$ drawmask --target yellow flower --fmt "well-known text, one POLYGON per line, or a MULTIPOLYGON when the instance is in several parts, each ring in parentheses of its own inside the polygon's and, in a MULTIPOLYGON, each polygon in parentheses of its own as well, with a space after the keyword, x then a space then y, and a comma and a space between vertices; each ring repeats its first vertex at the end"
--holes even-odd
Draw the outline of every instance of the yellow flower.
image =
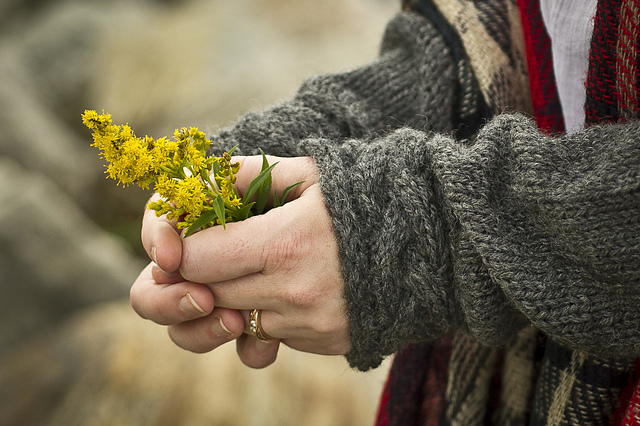
POLYGON ((233 196, 233 185, 230 179, 223 177, 216 177, 216 183, 217 183, 219 187, 219 191, 223 198, 228 199, 232 194, 233 196))
POLYGON ((242 201, 239 197, 234 194, 233 194, 229 196, 228 201, 231 206, 236 207, 241 207, 242 205, 242 201))
POLYGON ((156 212, 157 216, 160 216, 168 213, 174 210, 174 207, 165 200, 161 199, 153 202, 150 202, 147 206, 147 208, 156 212))
POLYGON ((92 130, 104 128, 112 123, 110 114, 106 114, 98 115, 96 111, 92 110, 86 110, 83 115, 83 124, 92 130))
MULTIPOLYGON (((135 183, 144 188, 154 184, 154 189, 163 198, 148 205, 158 216, 165 215, 170 220, 175 220, 179 229, 188 228, 186 235, 206 227, 244 219, 251 215, 250 205, 246 206, 235 190, 236 176, 240 168, 240 162, 231 163, 231 153, 225 153, 220 157, 210 157, 206 155, 212 141, 195 127, 176 129, 172 141, 164 137, 156 140, 148 136, 138 138, 128 124, 120 126, 112 124, 111 115, 87 109, 82 116, 82 123, 93 131, 93 145, 100 150, 100 154, 107 162, 107 175, 123 185, 135 183)), ((253 192, 262 190, 262 200, 270 190, 270 179, 267 187, 263 178, 253 192)), ((262 177, 271 170, 264 157, 262 177)))
POLYGON ((205 188, 198 178, 194 176, 190 176, 177 183, 177 187, 173 198, 178 208, 182 208, 187 212, 191 213, 197 216, 202 212, 203 206, 206 199, 205 188))
POLYGON ((210 145, 210 140, 206 139, 205 134, 197 129, 192 127, 189 131, 189 135, 193 141, 193 147, 197 150, 201 152, 205 152, 209 149, 210 145))

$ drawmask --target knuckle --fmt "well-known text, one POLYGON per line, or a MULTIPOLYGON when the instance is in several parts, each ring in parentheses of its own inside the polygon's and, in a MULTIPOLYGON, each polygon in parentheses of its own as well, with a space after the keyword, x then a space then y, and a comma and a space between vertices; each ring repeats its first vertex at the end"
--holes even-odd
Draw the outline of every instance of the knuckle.
POLYGON ((322 336, 335 336, 340 329, 340 328, 334 319, 330 317, 321 315, 316 315, 312 324, 312 329, 315 334, 322 336))
POLYGON ((303 309, 311 309, 317 307, 322 297, 322 292, 317 287, 306 284, 301 281, 296 282, 295 280, 282 291, 282 301, 288 305, 303 309))
POLYGON ((280 269, 297 256, 296 249, 298 244, 294 239, 287 235, 269 242, 265 246, 263 254, 264 261, 262 262, 265 266, 264 271, 266 272, 280 269))
POLYGON ((313 333, 319 336, 325 337, 331 335, 333 331, 333 327, 331 325, 328 321, 317 318, 315 318, 311 326, 311 329, 313 333))
POLYGON ((284 233, 266 243, 263 250, 262 257, 262 265, 264 265, 263 271, 266 273, 273 272, 284 269, 290 269, 309 254, 312 250, 312 238, 299 229, 290 229, 289 232, 284 233))

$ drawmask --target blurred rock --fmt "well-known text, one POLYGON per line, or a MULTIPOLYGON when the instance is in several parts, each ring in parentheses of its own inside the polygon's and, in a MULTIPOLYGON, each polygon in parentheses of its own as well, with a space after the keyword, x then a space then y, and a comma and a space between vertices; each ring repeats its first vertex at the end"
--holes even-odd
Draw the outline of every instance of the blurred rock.
POLYGON ((144 265, 124 242, 102 230, 89 220, 71 199, 44 175, 25 169, 9 158, 0 157, 0 221, 3 225, 0 229, 0 270, 2 274, 0 285, 0 352, 9 345, 62 320, 73 311, 97 303, 126 297, 130 285, 144 265))
MULTIPOLYGON (((30 11, 31 18, 0 37, 0 155, 11 157, 25 167, 43 173, 78 203, 80 207, 103 226, 111 227, 119 221, 133 221, 138 228, 144 202, 149 195, 136 188, 118 189, 113 181, 107 181, 103 173, 104 169, 95 149, 89 146, 91 142, 90 132, 82 126, 80 116, 90 102, 92 88, 100 78, 100 69, 96 68, 100 52, 100 45, 110 32, 122 27, 139 24, 144 11, 139 2, 127 3, 112 2, 110 8, 96 2, 52 1, 30 11)), ((137 231, 131 237, 138 239, 137 231)))
POLYGON ((127 28, 105 39, 98 67, 104 71, 95 87, 94 107, 112 111, 117 119, 129 122, 141 132, 156 132, 160 135, 172 133, 175 128, 187 125, 210 129, 231 123, 241 114, 267 106, 292 95, 303 80, 315 74, 347 70, 375 59, 386 22, 399 7, 397 0, 327 0, 320 2, 302 2, 295 0, 236 0, 232 2, 216 1, 191 1, 178 8, 148 10, 146 24, 127 28))
POLYGON ((0 22, 6 23, 0 34, 0 155, 12 156, 25 167, 43 172, 64 189, 100 225, 127 236, 138 249, 136 228, 141 214, 140 207, 149 195, 135 188, 122 189, 105 180, 95 150, 89 147, 91 134, 81 125, 80 116, 84 109, 104 110, 111 113, 117 123, 129 122, 139 134, 158 136, 171 135, 176 127, 193 126, 212 131, 230 123, 243 113, 264 107, 290 96, 304 79, 314 74, 352 68, 375 58, 385 23, 398 7, 396 0, 329 0, 322 2, 300 2, 292 0, 237 0, 233 2, 213 2, 205 0, 160 1, 144 0, 103 2, 95 0, 9 1, 0 10, 0 22))
POLYGON ((235 352, 235 345, 230 343, 208 354, 198 355, 182 351, 169 342, 164 329, 139 319, 126 304, 110 304, 79 313, 60 326, 24 342, 0 359, 0 424, 7 426, 57 426, 80 425, 105 426, 171 426, 232 425, 255 426, 353 426, 373 424, 379 392, 384 380, 384 368, 365 375, 348 370, 343 360, 337 357, 323 357, 300 353, 281 346, 278 359, 272 366, 262 370, 250 369, 240 363, 235 352))
POLYGON ((146 425, 257 424, 353 425, 371 424, 385 368, 369 374, 353 374, 342 357, 318 357, 283 349, 278 362, 263 371, 250 370, 239 363, 231 345, 203 356, 183 352, 172 345, 162 328, 137 318, 126 302, 127 290, 144 263, 138 235, 143 206, 150 193, 132 187, 124 189, 104 177, 103 166, 79 117, 86 108, 109 111, 118 123, 129 122, 138 133, 162 137, 185 125, 212 131, 230 124, 241 114, 264 107, 292 95, 303 80, 315 74, 350 69, 375 58, 385 23, 398 8, 398 0, 327 0, 319 3, 290 0, 112 0, 0 0, 0 217, 4 224, 0 232, 0 425, 146 425))

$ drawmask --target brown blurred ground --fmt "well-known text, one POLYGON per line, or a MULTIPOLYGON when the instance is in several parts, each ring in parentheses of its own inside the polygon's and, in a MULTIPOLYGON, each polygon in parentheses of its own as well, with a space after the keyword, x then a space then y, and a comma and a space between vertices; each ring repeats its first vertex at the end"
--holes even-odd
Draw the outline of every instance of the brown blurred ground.
POLYGON ((353 373, 341 357, 319 357, 283 349, 275 365, 259 372, 240 365, 232 344, 206 355, 193 355, 172 346, 164 329, 139 319, 127 305, 128 287, 144 264, 138 239, 141 208, 149 194, 134 188, 122 189, 104 178, 102 166, 79 117, 86 108, 109 111, 117 122, 129 122, 138 133, 161 137, 184 125, 212 131, 231 122, 241 114, 287 98, 305 78, 317 73, 346 70, 375 57, 384 25, 397 8, 396 0, 327 0, 315 2, 288 0, 115 0, 1 0, 0 9, 0 221, 0 425, 350 425, 371 424, 385 369, 366 374, 353 373))

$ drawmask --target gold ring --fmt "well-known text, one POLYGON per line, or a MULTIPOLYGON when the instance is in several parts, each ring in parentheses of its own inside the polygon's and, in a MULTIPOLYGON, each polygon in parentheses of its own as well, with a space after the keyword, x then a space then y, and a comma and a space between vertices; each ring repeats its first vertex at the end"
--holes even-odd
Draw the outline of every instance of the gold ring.
POLYGON ((259 309, 253 309, 250 314, 249 329, 251 334, 261 340, 266 341, 272 338, 262 329, 261 324, 260 318, 261 310, 259 309))

